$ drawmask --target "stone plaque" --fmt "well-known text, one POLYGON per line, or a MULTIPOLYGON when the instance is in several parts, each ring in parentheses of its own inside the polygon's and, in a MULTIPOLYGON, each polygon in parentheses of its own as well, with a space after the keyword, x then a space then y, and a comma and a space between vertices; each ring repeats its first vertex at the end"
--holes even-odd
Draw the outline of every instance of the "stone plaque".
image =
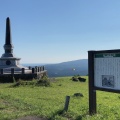
POLYGON ((6 65, 11 65, 11 61, 9 60, 7 60, 6 63, 6 65))

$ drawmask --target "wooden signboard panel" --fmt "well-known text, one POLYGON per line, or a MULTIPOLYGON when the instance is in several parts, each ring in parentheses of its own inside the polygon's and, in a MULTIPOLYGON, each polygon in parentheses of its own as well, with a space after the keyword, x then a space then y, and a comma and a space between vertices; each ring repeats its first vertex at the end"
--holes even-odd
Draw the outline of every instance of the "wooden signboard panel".
POLYGON ((94 51, 88 51, 88 62, 89 86, 89 111, 90 115, 95 114, 96 112, 96 90, 99 90, 111 92, 120 93, 120 49, 116 50, 110 50, 94 51))

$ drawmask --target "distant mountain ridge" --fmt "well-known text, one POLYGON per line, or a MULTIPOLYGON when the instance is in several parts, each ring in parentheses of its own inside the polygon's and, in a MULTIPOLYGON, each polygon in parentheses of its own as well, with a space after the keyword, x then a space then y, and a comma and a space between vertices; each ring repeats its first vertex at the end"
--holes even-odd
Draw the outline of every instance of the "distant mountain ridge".
POLYGON ((82 60, 77 60, 65 62, 53 64, 36 63, 28 64, 23 64, 21 65, 28 66, 32 66, 30 67, 39 66, 45 66, 45 68, 47 71, 49 77, 55 77, 68 76, 79 75, 83 76, 88 74, 88 59, 80 59, 82 60))
POLYGON ((48 76, 51 77, 57 77, 64 76, 68 76, 79 75, 77 74, 82 75, 87 75, 88 73, 88 59, 80 59, 82 60, 77 60, 65 62, 60 63, 56 64, 48 64, 44 65, 46 70, 48 71, 48 76))

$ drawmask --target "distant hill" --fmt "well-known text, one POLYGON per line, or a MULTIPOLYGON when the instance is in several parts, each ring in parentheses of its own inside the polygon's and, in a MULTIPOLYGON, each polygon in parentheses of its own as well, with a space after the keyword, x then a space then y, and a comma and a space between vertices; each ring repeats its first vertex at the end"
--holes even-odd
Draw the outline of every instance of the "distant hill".
POLYGON ((64 76, 68 76, 79 75, 77 74, 82 75, 87 75, 88 73, 88 59, 80 59, 82 60, 78 60, 72 61, 64 62, 57 64, 48 64, 44 65, 46 70, 48 71, 48 76, 51 77, 57 77, 64 76))

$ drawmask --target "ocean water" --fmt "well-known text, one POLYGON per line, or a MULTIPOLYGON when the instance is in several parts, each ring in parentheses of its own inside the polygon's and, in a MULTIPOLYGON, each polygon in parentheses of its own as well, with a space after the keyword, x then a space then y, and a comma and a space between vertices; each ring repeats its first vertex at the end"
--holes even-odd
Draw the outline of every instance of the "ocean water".
POLYGON ((45 63, 23 63, 22 65, 27 67, 30 66, 32 67, 37 66, 43 66, 47 64, 45 63))

